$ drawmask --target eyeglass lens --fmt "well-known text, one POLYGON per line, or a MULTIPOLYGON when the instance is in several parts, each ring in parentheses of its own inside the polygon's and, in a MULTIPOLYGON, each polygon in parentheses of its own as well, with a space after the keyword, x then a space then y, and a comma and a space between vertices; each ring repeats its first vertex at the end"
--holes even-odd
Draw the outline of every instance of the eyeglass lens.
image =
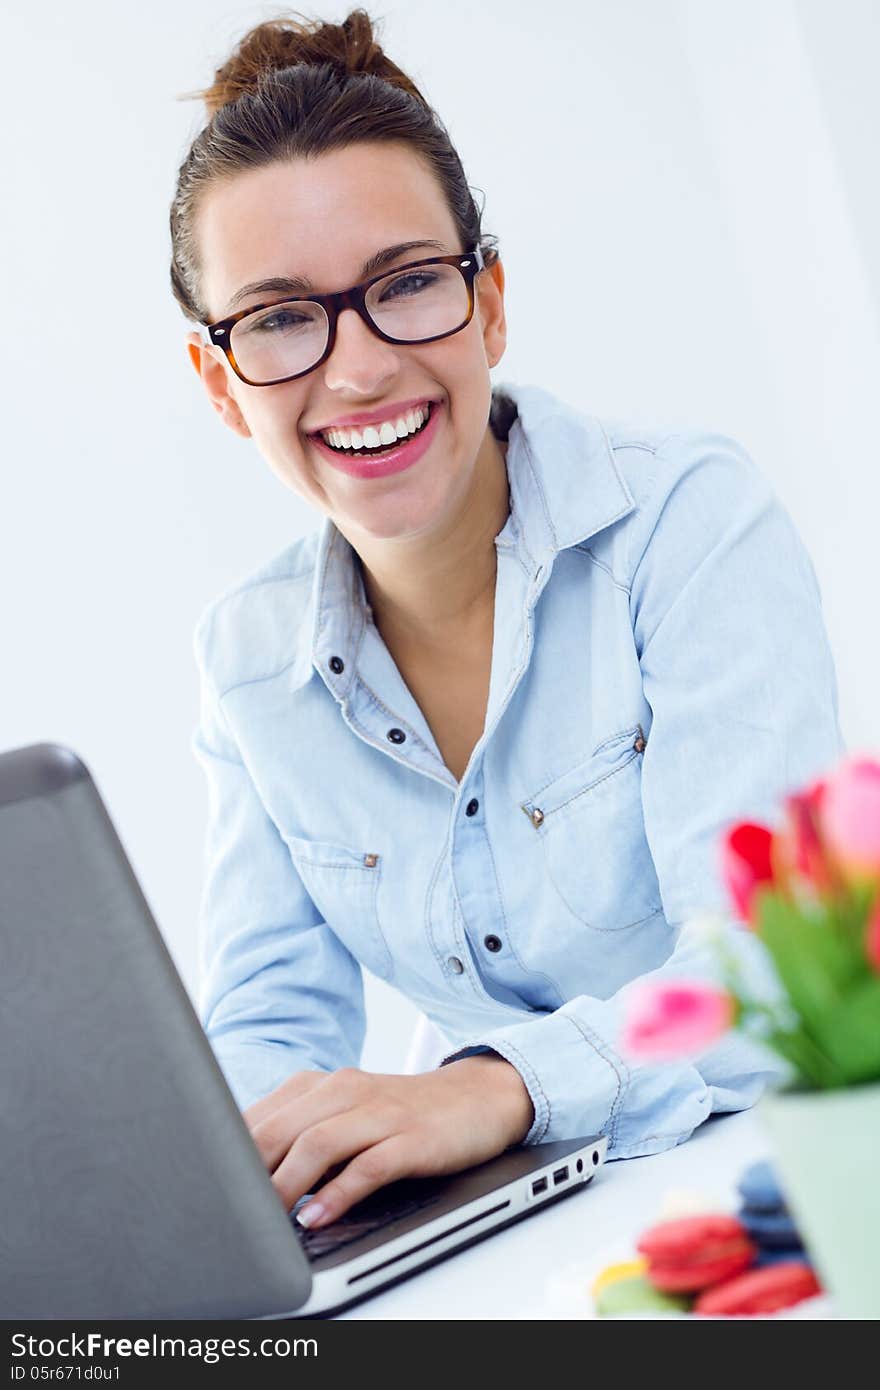
MULTIPOLYGON (((389 275, 371 285, 365 301, 368 314, 380 330, 394 338, 415 342, 451 333, 464 325, 468 315, 469 299, 466 280, 455 266, 436 263, 389 275)), ((241 373, 255 383, 269 382, 305 372, 321 358, 328 342, 329 320, 323 306, 306 301, 288 301, 241 318, 232 329, 230 344, 241 373)))

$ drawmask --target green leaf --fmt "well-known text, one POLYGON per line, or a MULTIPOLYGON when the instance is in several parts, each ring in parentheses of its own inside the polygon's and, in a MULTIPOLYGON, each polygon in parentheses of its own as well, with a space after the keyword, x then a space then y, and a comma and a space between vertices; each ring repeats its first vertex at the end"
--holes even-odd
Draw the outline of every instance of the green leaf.
POLYGON ((847 1084, 880 1079, 880 977, 868 974, 826 1015, 817 1021, 815 1032, 821 1046, 844 1076, 847 1084))
POLYGON ((862 964, 853 945, 835 930, 827 912, 807 916, 797 906, 776 895, 764 894, 760 906, 758 931, 768 950, 791 1003, 807 1031, 815 1038, 817 1025, 839 1004, 861 972, 862 964))
POLYGON ((777 1030, 767 1037, 767 1044, 795 1068, 800 1078, 812 1086, 824 1089, 846 1085, 846 1075, 813 1041, 803 1029, 794 1029, 787 1031, 777 1030))

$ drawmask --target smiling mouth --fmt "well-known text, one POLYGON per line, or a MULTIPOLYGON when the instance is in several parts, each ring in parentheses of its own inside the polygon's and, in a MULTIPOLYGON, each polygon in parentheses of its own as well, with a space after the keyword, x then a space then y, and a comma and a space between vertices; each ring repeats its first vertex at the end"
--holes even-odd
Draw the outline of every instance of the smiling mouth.
POLYGON ((340 447, 329 444, 320 432, 311 437, 326 448, 344 457, 355 458, 380 458, 384 455, 404 447, 419 436, 426 429, 434 415, 437 403, 433 401, 426 402, 428 412, 424 421, 416 430, 402 437, 398 437, 391 444, 372 447, 362 447, 358 449, 351 447, 340 447))

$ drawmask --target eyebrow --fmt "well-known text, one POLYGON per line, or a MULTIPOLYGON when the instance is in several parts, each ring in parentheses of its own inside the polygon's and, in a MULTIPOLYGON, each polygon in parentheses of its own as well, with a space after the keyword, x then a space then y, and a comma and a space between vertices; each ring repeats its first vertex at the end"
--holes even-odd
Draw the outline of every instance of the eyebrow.
MULTIPOLYGON (((252 282, 240 288, 228 302, 224 312, 228 314, 233 312, 243 300, 256 293, 288 293, 292 295, 309 294, 315 292, 312 284, 307 278, 275 276, 252 282)), ((409 252, 428 248, 437 250, 442 254, 449 254, 445 245, 440 241, 429 239, 408 241, 384 248, 367 259, 361 267, 360 280, 365 280, 409 252)))

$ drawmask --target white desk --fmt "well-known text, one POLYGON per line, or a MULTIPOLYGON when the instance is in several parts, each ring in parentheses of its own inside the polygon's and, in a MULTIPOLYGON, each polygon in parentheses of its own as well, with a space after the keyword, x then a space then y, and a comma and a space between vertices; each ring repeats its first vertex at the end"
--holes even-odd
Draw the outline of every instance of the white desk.
MULTIPOLYGON (((556 1319, 589 1316, 589 1286, 599 1269, 616 1259, 634 1256, 637 1236, 660 1218, 665 1200, 678 1193, 702 1194, 719 1209, 736 1211, 735 1185, 744 1168, 761 1157, 772 1157, 772 1150, 751 1110, 711 1118, 684 1144, 658 1155, 606 1163, 588 1188, 492 1236, 351 1309, 337 1314, 338 1318, 381 1320, 447 1319, 451 1320, 556 1319)), ((825 1298, 812 1303, 827 1305, 825 1298)))

